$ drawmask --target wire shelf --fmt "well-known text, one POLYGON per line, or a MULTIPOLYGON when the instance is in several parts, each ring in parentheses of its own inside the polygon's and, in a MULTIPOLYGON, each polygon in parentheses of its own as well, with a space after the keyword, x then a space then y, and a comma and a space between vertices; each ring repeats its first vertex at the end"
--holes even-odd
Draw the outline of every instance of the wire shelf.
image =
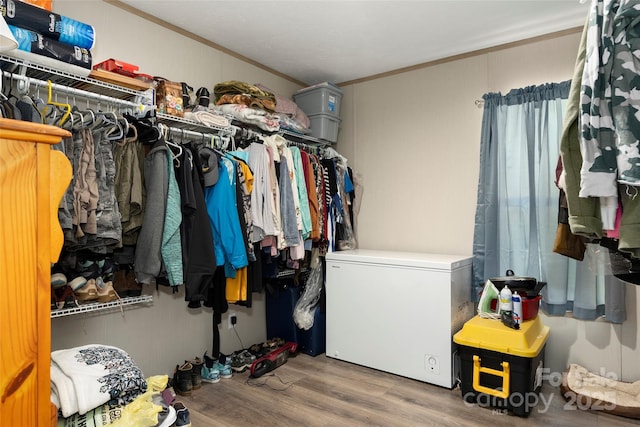
POLYGON ((81 304, 77 307, 64 309, 51 310, 51 318, 54 318, 84 313, 109 310, 131 305, 151 303, 153 299, 152 295, 140 295, 142 296, 120 298, 119 300, 103 303, 97 303, 81 304))
POLYGON ((156 112, 156 117, 159 123, 163 123, 169 126, 176 126, 175 131, 179 133, 180 130, 183 130, 195 132, 202 134, 206 134, 222 132, 231 133, 233 127, 229 126, 226 127, 214 125, 210 126, 191 120, 156 112))
POLYGON ((286 139, 305 144, 323 146, 327 145, 331 145, 331 143, 327 141, 308 135, 297 133, 286 129, 282 129, 278 132, 286 139))
POLYGON ((42 65, 37 63, 5 55, 0 55, 0 61, 6 63, 13 64, 13 67, 3 66, 6 72, 25 75, 26 77, 38 79, 45 81, 49 80, 59 85, 67 87, 100 94, 109 97, 135 102, 145 103, 142 98, 152 103, 154 100, 149 98, 149 92, 129 88, 111 83, 73 74, 66 71, 60 70, 42 65))

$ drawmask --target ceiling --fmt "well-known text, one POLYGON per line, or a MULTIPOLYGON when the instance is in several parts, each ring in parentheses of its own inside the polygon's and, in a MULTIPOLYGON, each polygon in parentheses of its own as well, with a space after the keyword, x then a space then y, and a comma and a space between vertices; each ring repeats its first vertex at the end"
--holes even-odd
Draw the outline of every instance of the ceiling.
POLYGON ((323 0, 256 1, 234 0, 106 0, 111 3, 139 11, 187 31, 305 84, 327 81, 343 83, 453 56, 582 26, 585 21, 589 7, 584 0, 503 0, 499 1, 459 0, 436 1, 432 0, 323 0))

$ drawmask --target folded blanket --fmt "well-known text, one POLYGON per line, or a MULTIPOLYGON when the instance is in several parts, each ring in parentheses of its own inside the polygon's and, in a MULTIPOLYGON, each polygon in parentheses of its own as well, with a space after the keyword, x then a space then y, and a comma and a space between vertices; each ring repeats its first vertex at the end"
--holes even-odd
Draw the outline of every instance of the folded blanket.
POLYGON ((214 86, 215 105, 230 104, 242 104, 252 108, 261 109, 271 112, 275 112, 276 106, 276 99, 274 94, 270 92, 262 90, 254 85, 244 82, 232 80, 219 83, 214 86))
POLYGON ((73 414, 78 412, 78 408, 75 389, 72 380, 64 374, 55 362, 52 361, 50 368, 51 393, 54 395, 51 400, 61 411, 64 417, 68 417, 73 414))
POLYGON ((278 131, 280 128, 278 118, 263 110, 248 107, 241 104, 223 104, 215 107, 215 110, 223 114, 228 114, 232 116, 238 121, 254 125, 266 131, 278 131))
POLYGON ((76 412, 83 414, 97 407, 110 401, 123 399, 130 401, 138 395, 146 391, 147 385, 142 372, 127 353, 116 347, 92 344, 69 349, 51 352, 52 367, 51 372, 52 390, 57 391, 57 396, 63 416, 67 417, 76 412))
POLYGON ((308 129, 310 126, 310 121, 308 117, 298 106, 293 100, 278 94, 269 88, 257 82, 255 86, 264 91, 274 93, 276 100, 275 112, 285 114, 297 122, 303 128, 308 129))

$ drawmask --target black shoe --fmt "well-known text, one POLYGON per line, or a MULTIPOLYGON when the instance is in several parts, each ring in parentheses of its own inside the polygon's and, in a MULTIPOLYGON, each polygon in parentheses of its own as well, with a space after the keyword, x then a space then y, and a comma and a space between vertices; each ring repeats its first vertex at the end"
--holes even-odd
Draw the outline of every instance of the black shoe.
POLYGON ((191 373, 192 389, 195 390, 200 388, 202 379, 201 374, 203 362, 200 358, 196 357, 196 358, 190 361, 192 368, 191 373))
POLYGON ((174 425, 176 427, 191 427, 189 412, 183 403, 178 401, 173 403, 173 406, 176 412, 176 417, 177 417, 176 421, 174 425))
POLYGON ((180 366, 176 365, 176 370, 175 368, 172 384, 174 391, 178 394, 184 396, 190 396, 193 390, 191 374, 193 368, 192 363, 186 362, 180 366))
POLYGON ((210 103, 210 92, 204 87, 202 87, 197 90, 196 94, 197 100, 197 104, 201 106, 208 107, 210 103))

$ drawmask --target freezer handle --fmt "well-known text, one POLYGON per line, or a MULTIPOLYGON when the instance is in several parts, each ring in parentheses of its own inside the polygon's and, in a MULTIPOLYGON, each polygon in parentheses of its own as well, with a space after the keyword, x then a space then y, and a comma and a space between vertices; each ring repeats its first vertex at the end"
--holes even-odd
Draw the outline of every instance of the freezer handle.
POLYGON ((486 394, 505 399, 509 397, 510 373, 510 369, 509 362, 504 361, 500 363, 503 369, 502 371, 481 366, 481 360, 479 356, 473 355, 473 361, 474 365, 473 370, 473 389, 479 392, 486 393, 486 394), (502 377, 502 390, 498 390, 480 385, 480 374, 482 373, 502 377))

